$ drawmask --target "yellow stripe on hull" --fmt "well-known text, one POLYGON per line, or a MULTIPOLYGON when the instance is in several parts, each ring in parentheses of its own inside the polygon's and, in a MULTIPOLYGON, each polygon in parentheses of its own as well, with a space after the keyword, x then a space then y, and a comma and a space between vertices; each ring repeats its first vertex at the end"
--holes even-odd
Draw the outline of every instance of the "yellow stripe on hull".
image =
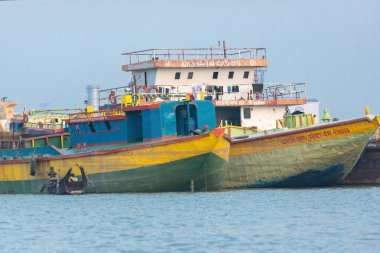
POLYGON ((168 163, 206 154, 212 152, 227 161, 229 153, 229 142, 221 136, 217 137, 212 130, 208 136, 175 143, 142 147, 142 148, 123 151, 113 153, 103 150, 94 155, 90 153, 85 153, 78 157, 79 154, 59 157, 41 158, 38 161, 37 171, 35 176, 30 176, 30 164, 29 160, 25 160, 12 163, 0 163, 0 181, 34 180, 37 179, 46 179, 50 167, 54 167, 59 177, 63 177, 71 166, 75 174, 80 174, 79 170, 74 164, 81 164, 85 169, 87 175, 114 172, 125 170, 129 170, 168 163))

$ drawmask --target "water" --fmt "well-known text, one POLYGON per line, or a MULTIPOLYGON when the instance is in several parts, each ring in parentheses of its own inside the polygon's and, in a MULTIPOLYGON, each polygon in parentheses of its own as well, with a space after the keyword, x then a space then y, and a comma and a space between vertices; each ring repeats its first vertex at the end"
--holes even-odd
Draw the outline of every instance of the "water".
POLYGON ((335 188, 288 190, 248 190, 200 193, 116 194, 67 196, 31 195, 0 195, 0 244, 1 252, 186 252, 380 252, 380 188, 369 187, 367 188, 335 188))

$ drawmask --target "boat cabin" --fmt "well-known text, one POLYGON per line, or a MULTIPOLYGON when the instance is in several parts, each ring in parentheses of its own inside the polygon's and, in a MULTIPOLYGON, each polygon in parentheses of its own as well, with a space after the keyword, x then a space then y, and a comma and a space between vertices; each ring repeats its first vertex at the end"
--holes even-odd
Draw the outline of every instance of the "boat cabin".
POLYGON ((72 114, 68 121, 68 125, 71 138, 71 146, 85 148, 85 146, 124 143, 149 142, 173 138, 179 136, 185 136, 200 133, 216 127, 215 120, 215 108, 212 101, 197 101, 172 101, 135 106, 119 106, 118 109, 102 110, 94 112, 72 114))
POLYGON ((122 70, 132 74, 132 85, 137 93, 144 94, 160 94, 167 97, 172 97, 179 93, 191 93, 195 99, 212 100, 216 107, 216 125, 235 125, 247 127, 254 126, 261 130, 272 129, 276 127, 276 120, 281 119, 286 111, 286 107, 295 106, 302 106, 307 104, 305 83, 280 83, 270 84, 264 82, 264 76, 268 65, 265 48, 227 48, 223 42, 223 47, 212 48, 152 49, 126 53, 122 54, 122 70))

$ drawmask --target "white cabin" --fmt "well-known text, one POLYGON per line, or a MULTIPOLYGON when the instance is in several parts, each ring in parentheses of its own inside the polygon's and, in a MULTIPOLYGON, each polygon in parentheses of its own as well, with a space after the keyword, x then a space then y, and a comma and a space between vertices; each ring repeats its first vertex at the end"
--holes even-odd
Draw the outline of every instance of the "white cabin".
POLYGON ((212 99, 216 107, 216 119, 217 125, 223 125, 230 124, 247 127, 256 127, 260 130, 272 129, 276 127, 276 120, 282 119, 287 107, 306 105, 306 83, 282 83, 270 84, 264 83, 264 75, 267 67, 266 48, 196 48, 194 49, 153 49, 126 53, 122 55, 122 71, 132 71, 134 89, 141 94, 166 94, 191 93, 195 99, 212 99))

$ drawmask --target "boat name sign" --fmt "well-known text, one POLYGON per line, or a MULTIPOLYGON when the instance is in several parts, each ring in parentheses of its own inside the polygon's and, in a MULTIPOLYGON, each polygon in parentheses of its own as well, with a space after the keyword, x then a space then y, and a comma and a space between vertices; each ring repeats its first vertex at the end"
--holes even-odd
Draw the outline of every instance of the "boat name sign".
POLYGON ((326 130, 322 132, 312 133, 312 134, 294 137, 290 137, 282 139, 281 142, 283 144, 287 144, 300 143, 316 141, 320 139, 325 138, 331 136, 335 136, 348 134, 351 132, 350 129, 346 128, 339 128, 341 129, 326 130))

